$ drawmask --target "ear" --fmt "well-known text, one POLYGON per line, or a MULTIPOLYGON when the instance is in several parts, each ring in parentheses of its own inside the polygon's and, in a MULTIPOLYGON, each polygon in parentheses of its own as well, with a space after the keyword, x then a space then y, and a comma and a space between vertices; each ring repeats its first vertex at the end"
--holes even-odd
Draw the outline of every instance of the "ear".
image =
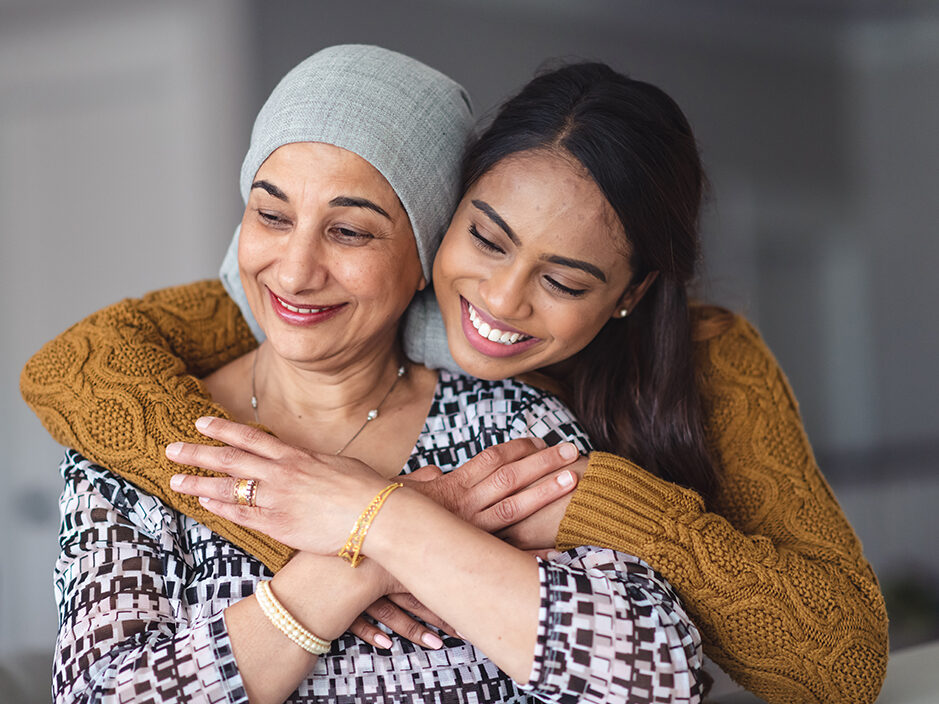
POLYGON ((624 318, 630 312, 634 310, 636 306, 654 282, 658 276, 659 271, 655 270, 647 274, 641 282, 629 286, 620 299, 613 314, 612 318, 624 318), (622 311, 626 311, 625 316, 622 311))

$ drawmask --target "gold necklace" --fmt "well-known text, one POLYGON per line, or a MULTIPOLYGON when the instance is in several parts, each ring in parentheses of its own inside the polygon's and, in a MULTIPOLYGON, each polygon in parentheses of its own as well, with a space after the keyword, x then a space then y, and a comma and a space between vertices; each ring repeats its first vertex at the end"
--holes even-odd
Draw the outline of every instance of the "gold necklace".
MULTIPOLYGON (((370 421, 375 420, 379 415, 380 409, 397 385, 399 380, 406 372, 406 368, 404 364, 398 368, 394 382, 379 402, 376 407, 368 411, 366 418, 364 422, 347 442, 335 453, 336 456, 341 455, 348 447, 363 431, 370 421)), ((251 405, 256 423, 260 423, 258 409, 258 398, 256 390, 256 367, 258 355, 258 350, 256 350, 252 366, 251 389, 251 405)))

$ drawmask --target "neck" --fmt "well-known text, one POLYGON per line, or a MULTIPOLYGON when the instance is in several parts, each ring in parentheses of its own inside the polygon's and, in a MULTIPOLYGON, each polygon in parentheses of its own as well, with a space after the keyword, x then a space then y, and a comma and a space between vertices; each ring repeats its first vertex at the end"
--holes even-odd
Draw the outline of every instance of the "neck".
POLYGON ((364 353, 357 358, 340 363, 323 365, 315 369, 303 368, 277 355, 268 343, 263 343, 256 352, 253 375, 260 421, 273 429, 278 425, 277 420, 336 423, 357 421, 361 422, 368 411, 374 408, 387 393, 397 377, 397 371, 404 359, 393 344, 364 353))

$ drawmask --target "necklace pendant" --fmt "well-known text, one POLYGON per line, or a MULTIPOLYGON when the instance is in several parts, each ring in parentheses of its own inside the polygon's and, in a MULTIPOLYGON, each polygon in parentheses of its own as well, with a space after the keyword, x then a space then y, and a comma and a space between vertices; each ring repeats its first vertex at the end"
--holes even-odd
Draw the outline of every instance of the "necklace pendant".
POLYGON ((376 408, 377 409, 373 409, 368 412, 366 422, 371 421, 377 418, 379 414, 379 410, 376 408))

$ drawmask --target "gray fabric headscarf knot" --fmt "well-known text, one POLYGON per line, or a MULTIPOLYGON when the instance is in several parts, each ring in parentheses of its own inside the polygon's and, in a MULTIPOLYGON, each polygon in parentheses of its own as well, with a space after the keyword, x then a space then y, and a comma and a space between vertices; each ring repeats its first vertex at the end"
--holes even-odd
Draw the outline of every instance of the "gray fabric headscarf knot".
MULTIPOLYGON (((340 45, 321 50, 296 66, 280 81, 258 114, 252 131, 250 147, 242 165, 240 183, 242 196, 246 203, 256 172, 273 151, 286 144, 298 142, 321 142, 341 147, 365 159, 383 175, 399 197, 410 220, 425 277, 430 282, 433 258, 459 197, 461 156, 472 129, 472 106, 465 90, 447 76, 409 57, 372 45, 340 45)), ((237 228, 220 271, 220 278, 260 341, 264 337, 248 306, 239 273, 237 254, 239 232, 237 228)))

